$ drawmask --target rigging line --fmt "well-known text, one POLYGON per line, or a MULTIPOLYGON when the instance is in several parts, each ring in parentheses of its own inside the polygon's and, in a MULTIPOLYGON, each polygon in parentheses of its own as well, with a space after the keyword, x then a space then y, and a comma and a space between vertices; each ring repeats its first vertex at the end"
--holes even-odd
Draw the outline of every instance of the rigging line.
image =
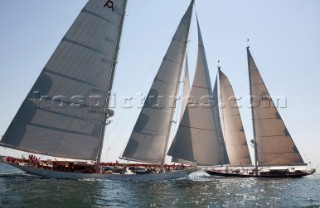
MULTIPOLYGON (((166 52, 163 52, 167 49, 170 44, 170 42, 172 39, 172 35, 170 39, 169 37, 165 42, 166 44, 163 44, 163 47, 159 50, 158 54, 155 59, 150 68, 148 69, 143 78, 139 83, 140 83, 136 88, 135 92, 139 91, 139 90, 143 84, 147 79, 148 76, 150 76, 150 73, 156 71, 157 73, 157 71, 160 66, 157 68, 156 69, 156 64, 159 60, 161 56, 162 55, 166 52), (167 44, 168 42, 169 44, 167 44)), ((153 78, 157 77, 156 76, 156 72, 154 76, 153 78)), ((150 80, 153 81, 153 79, 150 80)), ((150 88, 149 86, 148 90, 150 88)), ((152 85, 152 82, 151 83, 152 85)))
MULTIPOLYGON (((270 85, 269 83, 271 83, 268 78, 267 74, 264 72, 263 68, 259 63, 259 62, 256 58, 254 53, 251 49, 250 52, 252 56, 257 67, 258 71, 262 75, 261 77, 271 97, 272 97, 272 95, 276 95, 275 91, 273 89, 270 85), (271 91, 271 94, 270 93, 271 91)), ((252 48, 252 46, 249 47, 252 48)))
MULTIPOLYGON (((246 52, 242 49, 241 49, 225 61, 225 66, 229 64, 230 63, 234 62, 235 59, 239 57, 241 57, 239 56, 243 54, 246 52)), ((242 89, 240 90, 247 94, 248 93, 248 89, 247 88, 243 86, 242 82, 239 82, 238 79, 234 79, 229 77, 227 78, 231 81, 229 82, 235 83, 239 87, 236 89, 242 89)), ((243 73, 247 73, 247 70, 242 71, 243 70, 233 69, 234 70, 240 71, 243 73)), ((225 67, 223 68, 227 68, 229 67, 225 67)))
MULTIPOLYGON (((160 58, 160 57, 163 53, 163 52, 167 46, 167 45, 164 44, 163 48, 160 50, 157 56, 152 64, 152 65, 147 71, 144 75, 143 79, 139 82, 140 84, 136 87, 137 88, 133 91, 138 92, 140 88, 141 90, 141 87, 143 84, 146 79, 147 81, 147 77, 151 74, 149 73, 153 72, 156 64, 160 58)), ((121 120, 126 112, 127 111, 123 111, 119 117, 119 120, 121 120)), ((118 126, 117 124, 121 122, 117 122, 115 126, 113 127, 114 129, 118 126)), ((168 42, 172 39, 170 37, 169 41, 164 41, 166 42, 168 42)), ((111 134, 113 129, 110 132, 111 134)), ((132 112, 131 113, 132 115, 132 112)))
MULTIPOLYGON (((181 73, 181 75, 179 83, 179 94, 182 95, 179 100, 181 101, 179 102, 176 99, 176 108, 174 113, 174 120, 173 120, 171 125, 175 125, 173 126, 173 130, 169 133, 171 134, 169 137, 169 144, 173 144, 172 143, 174 140, 180 125, 181 120, 183 115, 180 115, 185 113, 181 111, 183 106, 182 107, 183 101, 184 92, 185 78, 185 74, 181 73), (179 107, 177 107, 178 106, 178 102, 179 103, 179 107)), ((186 60, 188 55, 187 51, 186 53, 184 62, 184 72, 186 73, 187 68, 187 64, 188 64, 186 60)), ((168 160, 170 159, 170 155, 166 155, 166 159, 168 160)), ((190 46, 190 44, 189 43, 186 50, 188 50, 190 46)), ((166 150, 168 154, 170 147, 166 150)), ((171 160, 170 162, 172 162, 172 157, 171 160)))
MULTIPOLYGON (((106 148, 108 151, 110 147, 111 150, 111 148, 117 140, 118 141, 122 141, 119 139, 116 138, 121 138, 120 135, 127 132, 123 131, 117 131, 119 132, 115 135, 117 136, 112 137, 112 141, 110 138, 110 134, 111 136, 112 134, 120 122, 115 122, 117 123, 111 128, 111 126, 109 126, 108 131, 107 133, 106 131, 106 135, 109 135, 108 143, 106 144, 106 148)), ((122 122, 120 123, 123 123, 123 127, 128 126, 128 123, 133 120, 133 116, 132 115, 136 112, 131 110, 129 115, 127 114, 125 115, 129 118, 132 118, 130 119, 126 119, 126 123, 122 122)), ((119 121, 123 119, 120 119, 123 117, 125 112, 127 112, 128 109, 126 109, 126 110, 122 112, 119 119, 118 119, 119 121)), ((107 153, 106 151, 104 154, 103 152, 103 158, 107 153)))
MULTIPOLYGON (((183 114, 183 112, 181 112, 182 105, 183 99, 184 88, 185 82, 184 76, 183 74, 180 78, 180 88, 179 90, 182 95, 179 107, 177 107, 179 105, 176 105, 176 110, 175 121, 178 121, 178 118, 182 116, 178 114, 183 114)), ((186 50, 185 60, 186 59, 190 60, 189 59, 188 54, 189 54, 192 40, 193 28, 192 24, 194 20, 194 16, 193 14, 191 20, 190 25, 189 38, 186 50)), ((178 122, 176 122, 175 125, 173 132, 174 133, 173 137, 176 133, 176 130, 180 123, 180 121, 178 122)), ((188 61, 188 63, 186 63, 186 60, 185 61, 184 67, 186 71, 187 64, 190 66, 190 61, 188 61)), ((196 4, 194 4, 194 9, 196 12, 196 4)))
POLYGON ((226 59, 225 64, 225 65, 233 62, 233 60, 237 58, 240 54, 244 53, 242 48, 240 49, 235 53, 233 55, 226 59))
MULTIPOLYGON (((159 50, 159 52, 157 56, 152 64, 152 66, 148 69, 139 85, 137 87, 135 91, 136 92, 138 92, 141 87, 147 78, 148 77, 149 77, 151 72, 152 72, 156 69, 155 66, 158 61, 163 53, 163 51, 167 48, 169 44, 163 44, 163 46, 161 50, 159 50)), ((126 125, 124 125, 122 126, 127 126, 128 123, 134 119, 138 119, 131 116, 136 112, 132 111, 131 110, 130 117, 131 119, 127 119, 126 125)), ((127 114, 125 115, 126 111, 123 111, 119 117, 118 121, 119 120, 123 120, 121 119, 125 116, 129 117, 127 114)), ((113 134, 112 133, 116 128, 120 122, 116 122, 116 123, 113 127, 109 134, 113 134)), ((114 137, 109 146, 112 146, 118 137, 114 137)), ((168 38, 165 42, 166 43, 170 42, 172 38, 168 38)), ((121 133, 123 133, 122 130, 121 132, 117 134, 117 136, 121 133)), ((156 75, 157 74, 153 75, 156 76, 156 75)), ((153 80, 152 78, 151 80, 153 80)))
MULTIPOLYGON (((193 5, 191 7, 191 12, 188 17, 187 27, 186 34, 186 42, 182 43, 185 45, 182 48, 182 56, 179 65, 179 71, 177 79, 177 83, 175 88, 175 98, 179 92, 180 88, 181 90, 181 85, 179 85, 182 76, 184 79, 184 76, 182 72, 183 70, 183 66, 186 59, 187 59, 186 54, 187 49, 188 45, 188 40, 190 33, 190 26, 192 22, 192 17, 194 6, 194 0, 192 2, 193 5)), ((161 169, 163 169, 163 165, 165 164, 167 157, 168 150, 170 137, 173 131, 172 130, 172 122, 174 121, 172 121, 177 113, 177 109, 172 109, 174 110, 171 110, 170 122, 171 122, 169 125, 169 132, 168 132, 165 144, 165 148, 162 156, 163 160, 161 164, 161 169)))
MULTIPOLYGON (((182 108, 184 92, 185 78, 184 74, 182 74, 180 78, 179 94, 183 96, 180 96, 180 102, 177 102, 178 100, 176 102, 176 108, 175 112, 174 119, 175 122, 172 121, 174 126, 170 136, 169 144, 173 144, 172 143, 179 128, 182 117, 184 113, 184 112, 180 111, 183 110, 180 108, 182 108)), ((188 59, 189 61, 188 55, 190 50, 192 38, 193 30, 192 23, 194 18, 193 14, 192 16, 190 25, 189 38, 186 50, 184 69, 187 70, 187 64, 189 65, 190 62, 187 63, 186 59, 188 59)), ((167 159, 170 159, 167 157, 171 157, 168 155, 166 155, 167 159)))
MULTIPOLYGON (((172 132, 170 132, 169 140, 169 144, 171 144, 172 143, 176 133, 177 127, 178 126, 179 126, 180 121, 178 121, 181 113, 182 113, 181 110, 183 98, 183 91, 184 86, 185 82, 184 76, 183 72, 181 76, 179 79, 179 88, 178 93, 181 95, 182 93, 182 96, 180 96, 178 97, 182 99, 176 99, 175 104, 175 108, 174 117, 173 115, 174 120, 170 121, 174 124, 171 125, 174 125, 172 132), (178 106, 179 104, 179 108, 178 106), (178 102, 179 101, 181 102, 178 102)), ((184 68, 186 69, 186 64, 184 68)))
MULTIPOLYGON (((142 80, 138 83, 141 83, 136 87, 135 92, 139 91, 139 90, 143 84, 147 79, 147 78, 150 74, 152 72, 158 69, 155 66, 156 64, 159 60, 161 56, 165 50, 168 46, 169 44, 166 43, 170 43, 171 39, 173 38, 168 38, 165 42, 164 40, 163 46, 159 51, 155 59, 150 67, 147 68, 149 68, 145 73, 142 80)), ((155 73, 154 78, 156 75, 155 73)), ((152 78, 151 80, 153 80, 152 78)))

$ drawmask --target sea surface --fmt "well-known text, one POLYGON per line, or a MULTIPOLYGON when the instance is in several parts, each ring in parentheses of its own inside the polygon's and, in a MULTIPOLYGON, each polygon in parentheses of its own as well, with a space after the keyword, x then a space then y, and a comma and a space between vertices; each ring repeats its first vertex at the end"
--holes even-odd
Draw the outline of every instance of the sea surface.
POLYGON ((24 207, 28 208, 41 207, 51 207, 55 208, 62 207, 72 208, 89 207, 173 207, 278 207, 320 207, 320 174, 316 174, 307 177, 296 179, 274 179, 209 177, 202 172, 192 175, 189 180, 182 179, 167 181, 139 182, 125 182, 102 180, 68 180, 46 179, 26 174, 19 170, 0 162, 0 207, 24 207))

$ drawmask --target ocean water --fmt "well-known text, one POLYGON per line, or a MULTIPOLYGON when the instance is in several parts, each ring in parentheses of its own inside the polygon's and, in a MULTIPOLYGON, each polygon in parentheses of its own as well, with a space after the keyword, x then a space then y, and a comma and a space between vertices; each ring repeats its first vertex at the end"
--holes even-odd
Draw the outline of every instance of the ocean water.
POLYGON ((68 180, 46 179, 26 174, 21 171, 4 164, 0 164, 0 207, 25 207, 29 208, 40 207, 51 207, 55 208, 62 207, 98 207, 199 207, 320 207, 320 175, 316 174, 307 177, 296 179, 279 179, 245 178, 206 177, 203 173, 198 173, 192 176, 190 180, 183 179, 167 181, 137 182, 125 182, 101 180, 68 180))

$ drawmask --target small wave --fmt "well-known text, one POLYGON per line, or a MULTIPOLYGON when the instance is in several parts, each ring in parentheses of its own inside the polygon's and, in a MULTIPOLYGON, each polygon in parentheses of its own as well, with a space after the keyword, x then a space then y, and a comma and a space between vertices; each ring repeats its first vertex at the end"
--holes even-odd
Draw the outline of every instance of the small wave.
POLYGON ((199 171, 194 172, 189 175, 189 179, 193 181, 210 181, 210 175, 204 171, 203 170, 199 170, 199 171))
POLYGON ((90 178, 85 178, 83 179, 77 179, 80 181, 92 182, 99 181, 111 181, 107 179, 90 178))

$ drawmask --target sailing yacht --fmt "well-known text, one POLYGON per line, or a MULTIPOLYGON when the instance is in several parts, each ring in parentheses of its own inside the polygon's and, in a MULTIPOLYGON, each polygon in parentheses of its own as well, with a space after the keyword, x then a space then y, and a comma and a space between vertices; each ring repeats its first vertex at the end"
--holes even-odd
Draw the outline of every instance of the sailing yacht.
POLYGON ((226 105, 226 97, 234 98, 233 90, 226 76, 219 70, 220 88, 223 106, 222 110, 224 127, 224 137, 231 166, 227 165, 223 167, 217 167, 206 170, 209 174, 215 175, 232 176, 278 177, 301 177, 315 173, 315 169, 309 169, 303 160, 272 99, 266 87, 248 47, 247 49, 251 103, 252 117, 254 137, 253 143, 254 147, 254 165, 252 166, 248 149, 238 108, 230 108, 230 106, 236 106, 236 100, 230 99, 226 105))
POLYGON ((195 163, 200 166, 212 166, 222 164, 224 164, 223 158, 220 153, 220 144, 218 126, 210 100, 213 96, 213 94, 208 66, 199 22, 197 22, 198 30, 198 55, 195 75, 189 96, 189 102, 184 111, 179 126, 172 144, 169 150, 168 155, 172 156, 176 160, 178 159, 195 163))
MULTIPOLYGON (((109 108, 109 93, 112 88, 126 8, 127 0, 89 0, 63 38, 39 76, 8 128, 1 141, 0 145, 6 147, 33 153, 71 159, 69 161, 55 162, 38 161, 34 156, 29 156, 29 159, 17 159, 8 157, 6 161, 11 165, 32 174, 52 178, 76 179, 89 178, 103 178, 119 180, 153 180, 178 178, 188 175, 196 169, 189 169, 164 173, 140 175, 136 174, 106 174, 101 172, 101 157, 105 130, 108 124, 108 119, 114 114, 109 108), (79 160, 94 161, 93 164, 76 162, 79 160)), ((125 151, 122 157, 135 161, 164 165, 173 109, 166 106, 159 108, 153 99, 147 99, 132 133, 125 151)), ((167 96, 176 94, 187 45, 194 1, 192 0, 177 29, 150 90, 148 98, 156 98, 159 94, 167 96)))

